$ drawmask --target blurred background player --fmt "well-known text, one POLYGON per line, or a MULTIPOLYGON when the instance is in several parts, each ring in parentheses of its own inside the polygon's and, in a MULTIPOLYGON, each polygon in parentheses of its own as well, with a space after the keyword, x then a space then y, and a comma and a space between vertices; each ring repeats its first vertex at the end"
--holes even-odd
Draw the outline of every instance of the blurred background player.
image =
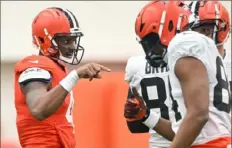
POLYGON ((17 112, 17 127, 21 146, 26 148, 33 147, 50 147, 59 148, 63 147, 68 148, 75 148, 74 129, 72 125, 72 109, 74 101, 72 90, 80 78, 87 78, 91 80, 94 78, 102 78, 99 74, 100 71, 110 71, 110 69, 95 63, 87 64, 73 70, 69 73, 68 69, 65 65, 65 63, 72 64, 79 64, 84 53, 84 48, 80 44, 80 39, 83 35, 80 29, 76 18, 70 10, 59 8, 47 8, 40 12, 35 18, 32 23, 32 32, 33 42, 40 51, 40 55, 34 55, 26 57, 20 61, 15 66, 15 105, 17 112))
MULTIPOLYGON (((176 134, 170 147, 174 148, 189 147, 191 146, 195 148, 208 147, 217 148, 228 147, 231 143, 231 126, 229 113, 231 101, 229 87, 222 60, 222 56, 215 45, 224 41, 229 30, 229 16, 227 11, 218 1, 196 1, 189 5, 193 13, 189 17, 189 22, 188 27, 194 31, 186 31, 175 36, 170 43, 168 49, 168 63, 170 70, 171 98, 175 99, 177 103, 179 118, 173 119, 172 117, 172 130, 168 131, 172 134, 173 130, 176 134)), ((165 125, 160 124, 163 120, 158 116, 151 112, 148 116, 146 120, 153 116, 153 121, 150 122, 151 127, 163 129, 165 125)), ((141 110, 146 107, 142 101, 140 96, 135 92, 140 103, 136 105, 136 107, 140 106, 141 110)), ((169 9, 168 13, 174 14, 175 9, 169 9)), ((139 112, 135 117, 139 118, 139 112)), ((181 18, 183 15, 179 13, 181 18)), ((166 128, 170 128, 168 125, 166 128)))
MULTIPOLYGON (((232 96, 232 88, 231 71, 231 49, 227 50, 224 47, 224 45, 229 37, 231 31, 230 24, 230 20, 229 15, 227 11, 221 12, 222 13, 221 15, 226 23, 228 23, 225 27, 222 25, 226 25, 223 23, 220 24, 223 28, 214 34, 213 38, 217 47, 219 52, 223 59, 224 69, 227 76, 227 79, 229 83, 229 89, 231 98, 232 96)), ((205 12, 201 10, 200 12, 199 10, 199 18, 203 20, 205 16, 204 13, 205 12)), ((192 2, 191 2, 189 5, 190 8, 192 12, 196 11, 192 4, 196 4, 192 2)), ((204 7, 202 8, 207 8, 205 7, 204 7)), ((223 8, 224 9, 226 10, 227 9, 223 8)), ((231 110, 230 111, 231 113, 231 110)))
MULTIPOLYGON (((165 16, 165 3, 161 1, 153 1, 144 6, 139 13, 136 19, 135 26, 136 35, 138 36, 138 40, 142 47, 145 53, 145 56, 137 56, 129 58, 127 63, 125 76, 125 80, 129 83, 128 100, 134 97, 131 91, 131 87, 136 87, 139 93, 145 101, 147 107, 158 114, 160 114, 162 118, 169 120, 169 116, 171 115, 171 104, 169 95, 168 76, 168 71, 167 64, 162 61, 163 57, 166 56, 166 52, 160 56, 159 52, 167 49, 167 46, 169 42, 166 38, 162 38, 162 30, 165 24, 163 19, 161 18, 165 16)), ((170 141, 156 133, 154 130, 150 129, 142 123, 142 120, 135 121, 127 119, 127 123, 129 130, 133 133, 144 133, 149 131, 151 135, 149 141, 149 148, 166 148, 170 146, 170 141)))
MULTIPOLYGON (((231 49, 227 50, 224 47, 224 45, 229 37, 231 30, 230 26, 225 26, 223 29, 218 31, 214 36, 214 40, 220 54, 223 58, 224 66, 227 76, 228 82, 229 80, 230 85, 230 87, 232 83, 231 78, 231 49)), ((191 2, 189 5, 190 8, 193 13, 194 13, 198 12, 194 9, 193 4, 195 3, 191 2), (194 12, 195 11, 197 12, 194 12)), ((229 14, 227 12, 223 12, 222 16, 224 16, 224 19, 229 19, 229 14)), ((202 19, 204 19, 205 15, 204 16, 204 11, 199 11, 199 17, 202 19)), ((208 8, 204 7, 200 9, 206 9, 208 8)), ((228 23, 230 23, 230 20, 228 20, 228 23)), ((222 23, 221 25, 223 26, 224 24, 222 23)), ((226 24, 229 25, 231 24, 226 24)), ((225 9, 224 7, 223 9, 225 9)), ((231 87, 229 88, 231 89, 231 87)))

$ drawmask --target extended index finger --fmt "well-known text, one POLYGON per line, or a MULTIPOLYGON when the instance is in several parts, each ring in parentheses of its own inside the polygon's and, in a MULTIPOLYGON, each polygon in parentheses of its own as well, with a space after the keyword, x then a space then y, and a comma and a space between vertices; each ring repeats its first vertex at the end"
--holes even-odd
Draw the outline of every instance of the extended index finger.
POLYGON ((99 64, 95 64, 100 67, 102 71, 111 72, 111 69, 102 65, 99 64))

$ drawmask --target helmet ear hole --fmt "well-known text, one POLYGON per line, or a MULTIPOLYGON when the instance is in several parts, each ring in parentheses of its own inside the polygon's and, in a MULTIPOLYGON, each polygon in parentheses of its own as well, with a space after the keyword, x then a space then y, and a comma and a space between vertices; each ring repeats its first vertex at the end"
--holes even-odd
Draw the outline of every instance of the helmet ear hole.
POLYGON ((220 27, 222 28, 222 31, 226 31, 227 30, 227 26, 229 26, 224 24, 226 23, 222 23, 220 27))
POLYGON ((40 41, 42 44, 45 43, 44 39, 42 37, 38 37, 40 41))
POLYGON ((169 22, 168 28, 169 32, 173 32, 172 31, 174 27, 173 22, 171 19, 169 22))

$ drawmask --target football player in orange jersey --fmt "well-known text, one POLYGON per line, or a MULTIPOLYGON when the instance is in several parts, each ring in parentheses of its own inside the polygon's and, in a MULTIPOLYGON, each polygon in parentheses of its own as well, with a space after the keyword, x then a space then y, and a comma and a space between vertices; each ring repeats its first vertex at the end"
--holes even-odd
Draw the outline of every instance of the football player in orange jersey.
POLYGON ((101 65, 94 63, 84 65, 69 72, 64 63, 75 64, 79 64, 82 58, 85 49, 80 44, 80 39, 83 35, 79 27, 78 21, 71 11, 61 8, 52 7, 41 11, 34 19, 32 23, 32 32, 33 42, 39 50, 41 54, 37 55, 27 56, 15 65, 15 105, 17 113, 17 126, 20 143, 23 148, 32 148, 39 147, 44 148, 48 147, 53 148, 75 148, 74 129, 72 122, 72 108, 74 101, 72 91, 72 89, 81 78, 92 80, 94 78, 101 78, 99 72, 104 71, 110 72, 110 69, 101 65))
MULTIPOLYGON (((134 88, 134 95, 136 100, 126 103, 125 116, 131 120, 135 119, 139 120, 143 119, 143 123, 147 126, 154 129, 159 133, 172 141, 170 148, 201 148, 205 147, 210 148, 224 148, 231 147, 231 126, 229 113, 231 109, 231 101, 229 87, 222 60, 223 55, 215 45, 223 43, 227 37, 230 24, 228 12, 218 1, 194 1, 190 6, 192 10, 192 15, 188 16, 190 22, 186 27, 191 29, 194 31, 185 31, 175 36, 170 43, 168 49, 168 63, 170 70, 169 76, 170 80, 170 95, 172 100, 174 100, 173 107, 175 114, 174 118, 171 118, 171 123, 161 118, 153 112, 148 110, 140 96, 134 88)), ((178 9, 172 6, 172 9, 168 9, 165 21, 170 24, 168 14, 172 14, 171 20, 174 22, 174 28, 179 28, 175 18, 175 13, 178 9)), ((186 16, 179 12, 178 16, 180 21, 186 16)), ((171 36, 171 34, 165 34, 171 36)))

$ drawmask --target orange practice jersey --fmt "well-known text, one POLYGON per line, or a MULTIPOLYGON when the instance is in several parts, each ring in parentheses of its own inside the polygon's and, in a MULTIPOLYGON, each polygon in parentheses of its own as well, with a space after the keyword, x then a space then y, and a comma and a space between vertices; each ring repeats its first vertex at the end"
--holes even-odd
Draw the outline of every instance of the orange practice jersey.
POLYGON ((16 64, 15 69, 15 106, 17 113, 17 128, 20 142, 22 147, 27 148, 36 148, 34 147, 41 148, 74 148, 75 146, 74 130, 72 124, 72 108, 73 100, 72 95, 73 94, 69 93, 61 107, 50 117, 42 121, 35 119, 31 114, 27 105, 25 96, 21 90, 20 85, 18 81, 20 74, 27 69, 35 67, 37 68, 41 68, 50 72, 52 78, 51 80, 52 88, 59 84, 59 83, 67 74, 67 67, 65 71, 61 69, 61 68, 57 63, 50 59, 44 56, 32 55, 34 56, 29 56, 25 58, 16 64))

